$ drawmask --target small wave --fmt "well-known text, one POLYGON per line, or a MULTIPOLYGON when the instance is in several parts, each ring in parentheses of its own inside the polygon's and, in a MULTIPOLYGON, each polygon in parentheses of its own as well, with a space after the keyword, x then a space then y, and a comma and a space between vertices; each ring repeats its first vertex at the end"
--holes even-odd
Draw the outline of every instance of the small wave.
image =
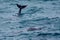
POLYGON ((44 35, 42 36, 50 35, 55 36, 60 35, 60 33, 41 33, 36 36, 39 36, 44 35))

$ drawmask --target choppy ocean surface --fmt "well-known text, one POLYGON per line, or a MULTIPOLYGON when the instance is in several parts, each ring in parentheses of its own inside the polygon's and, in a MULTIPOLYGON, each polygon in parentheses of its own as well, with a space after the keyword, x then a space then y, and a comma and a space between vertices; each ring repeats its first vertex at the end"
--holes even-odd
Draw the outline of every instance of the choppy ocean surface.
POLYGON ((60 0, 0 0, 0 40, 60 40, 60 0), (27 5, 27 7, 26 8, 22 10, 22 15, 18 16, 17 14, 19 10, 16 5, 16 4, 27 5))

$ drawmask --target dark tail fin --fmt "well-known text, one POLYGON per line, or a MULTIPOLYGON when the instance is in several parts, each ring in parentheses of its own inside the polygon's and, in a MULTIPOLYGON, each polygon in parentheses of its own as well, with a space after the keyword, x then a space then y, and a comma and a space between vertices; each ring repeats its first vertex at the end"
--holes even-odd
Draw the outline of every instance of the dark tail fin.
POLYGON ((22 9, 26 7, 28 5, 22 5, 24 6, 17 4, 16 4, 18 8, 22 9))
POLYGON ((24 8, 28 5, 24 5, 22 6, 18 4, 16 4, 19 9, 19 14, 17 15, 20 15, 23 8, 24 8))
POLYGON ((18 8, 21 8, 21 5, 17 4, 16 4, 18 8))
POLYGON ((21 5, 17 4, 16 4, 19 9, 19 11, 18 15, 22 14, 21 13, 21 5))
POLYGON ((21 5, 21 9, 25 8, 27 5, 23 5, 22 7, 21 5))

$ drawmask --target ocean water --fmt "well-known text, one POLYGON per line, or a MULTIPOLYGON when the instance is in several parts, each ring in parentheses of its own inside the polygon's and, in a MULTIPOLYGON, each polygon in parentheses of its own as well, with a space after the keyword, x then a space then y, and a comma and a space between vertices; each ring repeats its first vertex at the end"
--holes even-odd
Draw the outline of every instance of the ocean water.
POLYGON ((0 40, 60 40, 60 0, 0 0, 0 40), (23 9, 22 8, 22 12, 20 16, 17 15, 19 10, 19 9, 16 5, 16 4, 27 5, 27 7, 23 9))

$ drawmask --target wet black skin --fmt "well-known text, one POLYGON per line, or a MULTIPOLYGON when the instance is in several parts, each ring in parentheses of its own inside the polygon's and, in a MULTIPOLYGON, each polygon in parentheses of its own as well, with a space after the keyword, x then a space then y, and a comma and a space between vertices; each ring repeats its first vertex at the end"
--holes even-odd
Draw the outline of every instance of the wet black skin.
POLYGON ((18 15, 22 15, 21 14, 22 9, 23 9, 28 5, 22 5, 16 4, 19 9, 19 11, 18 15))

